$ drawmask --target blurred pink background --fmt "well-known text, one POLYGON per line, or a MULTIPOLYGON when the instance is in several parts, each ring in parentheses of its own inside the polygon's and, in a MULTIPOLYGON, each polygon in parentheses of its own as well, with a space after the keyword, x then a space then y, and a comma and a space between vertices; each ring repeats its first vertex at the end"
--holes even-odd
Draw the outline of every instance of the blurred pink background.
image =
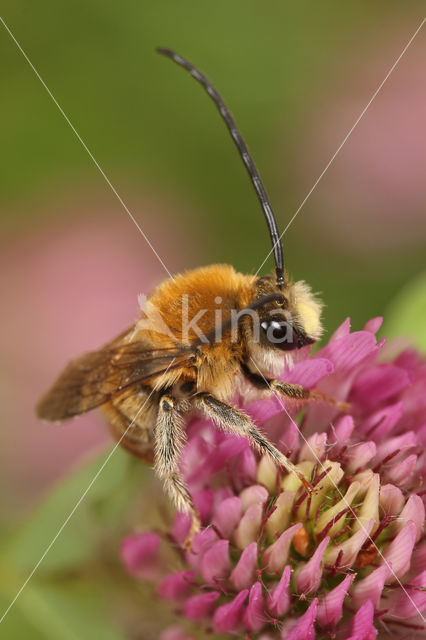
MULTIPOLYGON (((419 250, 425 246, 426 228, 425 202, 426 198, 426 121, 425 117, 426 99, 425 65, 426 39, 419 34, 418 40, 409 48, 379 92, 346 142, 318 186, 315 201, 321 212, 308 216, 314 234, 328 244, 333 243, 354 256, 367 255, 383 256, 390 251, 394 252, 395 260, 408 249, 419 250)), ((383 80, 404 46, 403 30, 399 29, 390 34, 379 33, 376 40, 366 43, 363 53, 337 69, 334 87, 330 82, 317 88, 316 108, 302 148, 303 152, 299 168, 301 181, 318 172, 318 167, 324 168, 383 80)))
MULTIPOLYGON (((111 446, 112 440, 100 415, 95 411, 60 425, 45 424, 35 418, 34 407, 38 398, 54 380, 68 360, 88 350, 94 350, 132 324, 138 317, 137 293, 147 293, 167 275, 141 235, 120 205, 105 208, 86 197, 84 201, 68 202, 65 212, 62 203, 55 203, 61 210, 61 221, 55 220, 53 205, 50 218, 39 230, 24 227, 8 234, 2 241, 0 251, 0 289, 3 301, 0 341, 1 367, 1 405, 2 443, 0 474, 0 498, 7 511, 17 515, 58 476, 65 475, 76 458, 96 448, 111 446)), ((165 203, 161 206, 152 202, 133 202, 132 210, 154 221, 149 230, 150 240, 155 246, 161 246, 168 269, 183 268, 178 256, 188 252, 188 234, 181 234, 177 224, 174 229, 168 218, 165 203), (167 239, 162 238, 165 221, 168 228, 167 239)))

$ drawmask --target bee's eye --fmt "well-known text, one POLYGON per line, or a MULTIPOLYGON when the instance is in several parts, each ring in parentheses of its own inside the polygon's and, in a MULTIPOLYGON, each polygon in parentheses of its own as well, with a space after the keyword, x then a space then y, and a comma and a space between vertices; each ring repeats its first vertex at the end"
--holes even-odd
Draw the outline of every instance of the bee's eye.
POLYGON ((261 328, 268 342, 272 345, 281 350, 292 350, 299 347, 298 337, 291 324, 283 320, 270 319, 261 322, 261 328))

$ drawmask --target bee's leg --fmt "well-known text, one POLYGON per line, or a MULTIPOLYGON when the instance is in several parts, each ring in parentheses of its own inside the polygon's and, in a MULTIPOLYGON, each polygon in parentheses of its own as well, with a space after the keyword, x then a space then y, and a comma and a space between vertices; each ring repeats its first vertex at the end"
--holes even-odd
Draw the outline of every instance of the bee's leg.
POLYGON ((192 522, 190 531, 185 542, 185 547, 190 548, 195 534, 200 528, 200 521, 198 512, 195 506, 178 467, 180 454, 186 439, 182 421, 182 414, 177 408, 177 403, 170 395, 164 395, 160 398, 158 416, 155 431, 155 446, 154 467, 159 477, 163 480, 165 488, 174 502, 178 510, 189 512, 192 518, 192 522))
POLYGON ((255 425, 247 415, 239 410, 222 402, 209 393, 200 393, 195 398, 196 404, 225 431, 238 435, 248 436, 252 443, 261 453, 269 456, 278 466, 283 467, 290 473, 294 472, 300 480, 308 493, 312 493, 313 489, 301 472, 284 454, 277 449, 255 425))
POLYGON ((300 385, 289 383, 274 379, 268 379, 259 374, 253 372, 244 364, 242 369, 245 376, 254 386, 260 389, 274 392, 278 395, 298 401, 321 401, 336 407, 342 411, 347 411, 350 406, 346 403, 337 401, 318 390, 312 389, 308 389, 300 385))

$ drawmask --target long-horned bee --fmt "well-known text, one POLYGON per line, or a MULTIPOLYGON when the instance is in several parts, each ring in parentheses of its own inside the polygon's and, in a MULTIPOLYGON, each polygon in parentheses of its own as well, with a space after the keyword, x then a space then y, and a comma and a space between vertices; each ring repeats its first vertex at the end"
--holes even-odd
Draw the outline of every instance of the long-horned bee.
POLYGON ((217 264, 192 270, 166 280, 147 299, 141 319, 99 350, 87 353, 69 363, 37 405, 37 416, 48 421, 62 421, 100 406, 115 436, 122 446, 139 458, 151 462, 177 507, 192 514, 192 527, 187 542, 189 546, 201 522, 179 468, 179 455, 185 442, 184 417, 193 408, 203 412, 225 431, 247 437, 262 454, 268 454, 278 466, 296 473, 308 491, 312 488, 295 465, 264 436, 246 414, 227 403, 240 383, 298 401, 320 400, 334 402, 319 392, 277 380, 273 377, 295 350, 315 342, 321 335, 321 305, 305 282, 292 282, 284 270, 283 250, 275 217, 259 174, 233 118, 221 97, 206 77, 189 62, 172 51, 161 48, 159 52, 187 70, 207 92, 217 107, 245 165, 266 219, 273 247, 275 274, 260 277, 238 273, 232 266, 217 264))

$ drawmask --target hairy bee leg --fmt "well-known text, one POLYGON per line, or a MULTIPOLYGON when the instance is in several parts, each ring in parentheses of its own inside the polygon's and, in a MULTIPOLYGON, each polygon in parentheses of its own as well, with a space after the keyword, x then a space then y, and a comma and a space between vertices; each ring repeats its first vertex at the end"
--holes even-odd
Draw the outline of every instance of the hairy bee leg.
POLYGON ((191 529, 185 541, 185 548, 190 549, 194 535, 199 530, 201 525, 199 515, 181 474, 178 466, 180 454, 186 439, 181 415, 176 406, 176 400, 165 394, 160 400, 157 421, 155 430, 154 467, 157 474, 163 481, 165 488, 174 502, 178 510, 190 513, 192 518, 191 529))
POLYGON ((209 393, 201 393, 196 396, 196 401, 199 407, 225 431, 238 435, 248 436, 251 441, 260 452, 269 456, 278 466, 283 467, 290 473, 294 472, 300 480, 308 493, 313 493, 313 488, 309 483, 298 468, 264 436, 247 415, 235 408, 222 402, 209 393))
POLYGON ((285 382, 274 379, 268 379, 251 371, 248 367, 244 366, 243 369, 244 374, 251 383, 258 388, 266 390, 270 390, 280 395, 294 400, 303 401, 318 401, 327 403, 345 412, 349 409, 349 403, 340 402, 315 389, 308 389, 300 385, 285 382))
POLYGON ((292 384, 273 379, 268 382, 268 386, 277 394, 283 396, 297 400, 323 402, 335 407, 343 412, 347 412, 350 407, 349 403, 338 401, 325 394, 320 391, 313 389, 308 389, 300 385, 292 384))
POLYGON ((350 405, 346 402, 340 402, 316 389, 307 389, 298 384, 291 384, 288 382, 283 382, 280 380, 269 380, 268 385, 272 390, 279 395, 289 398, 293 398, 293 400, 306 400, 304 401, 312 400, 315 402, 324 402, 342 411, 348 411, 350 405))

